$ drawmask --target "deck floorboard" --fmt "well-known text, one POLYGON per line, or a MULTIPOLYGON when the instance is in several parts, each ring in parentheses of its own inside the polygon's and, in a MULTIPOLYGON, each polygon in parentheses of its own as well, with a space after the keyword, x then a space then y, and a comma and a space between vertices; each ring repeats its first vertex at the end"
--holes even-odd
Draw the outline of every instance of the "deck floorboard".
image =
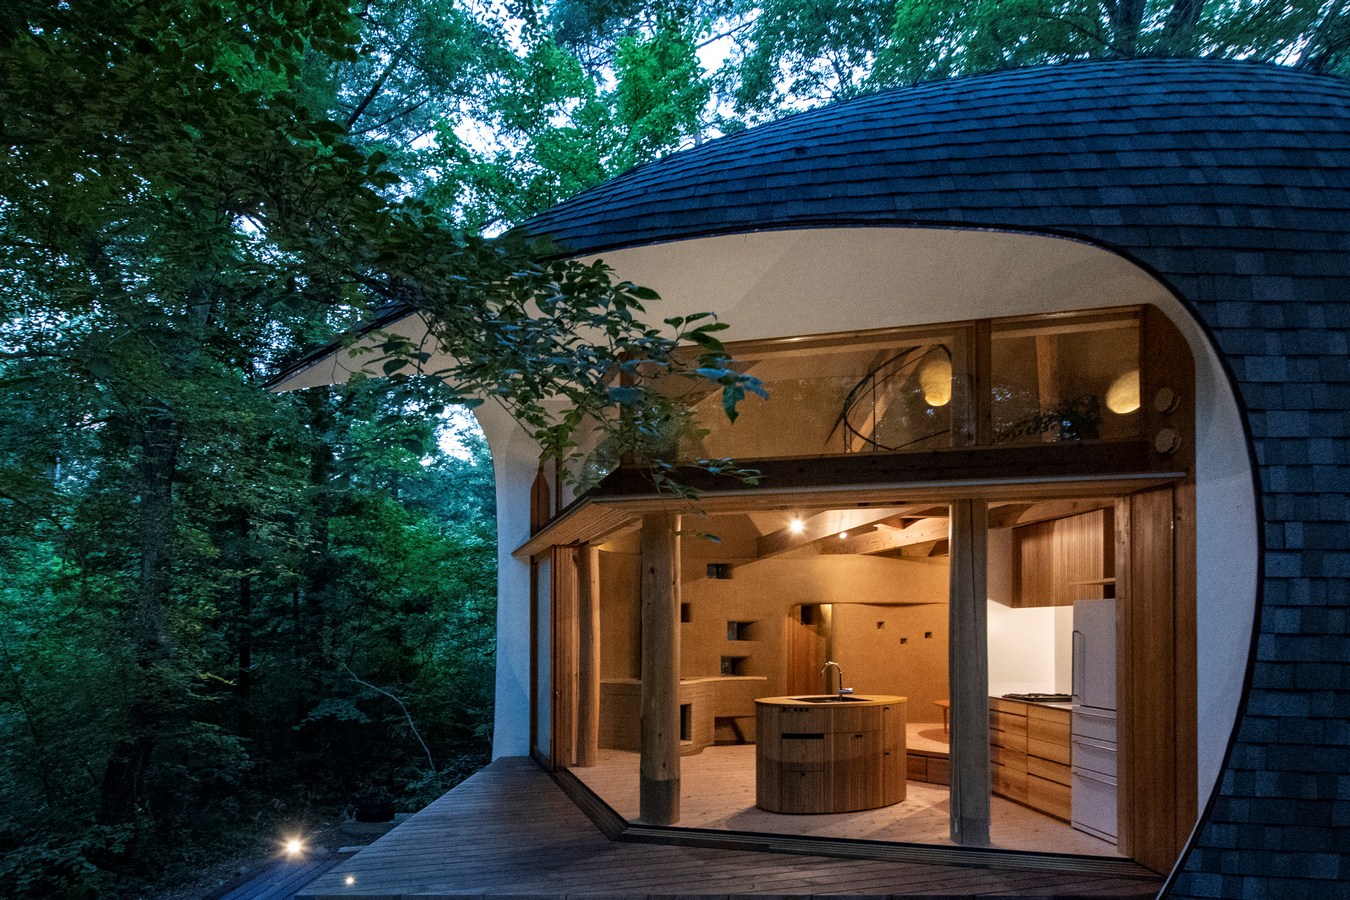
POLYGON ((653 898, 819 897, 1010 896, 1082 896, 1153 897, 1162 880, 1140 868, 1138 877, 1019 870, 1014 868, 883 861, 608 840, 545 773, 527 759, 502 759, 493 763, 383 837, 325 873, 296 894, 302 898, 380 898, 384 900, 491 897, 497 900, 598 897, 653 898))

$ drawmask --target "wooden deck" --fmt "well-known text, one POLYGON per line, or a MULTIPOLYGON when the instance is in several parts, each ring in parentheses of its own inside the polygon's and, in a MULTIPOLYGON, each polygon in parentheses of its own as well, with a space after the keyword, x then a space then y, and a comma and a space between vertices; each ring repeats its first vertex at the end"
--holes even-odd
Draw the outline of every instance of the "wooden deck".
MULTIPOLYGON (((328 872, 296 895, 311 898, 457 898, 468 897, 555 898, 604 896, 629 898, 891 896, 1153 897, 1162 883, 1159 877, 1121 861, 1118 875, 1046 871, 999 865, 972 865, 861 859, 636 841, 639 829, 614 842, 605 836, 532 761, 517 758, 498 760, 364 850, 328 872)), ((668 829, 664 840, 680 840, 677 829, 668 829)), ((645 835, 649 840, 662 841, 660 833, 645 835)))

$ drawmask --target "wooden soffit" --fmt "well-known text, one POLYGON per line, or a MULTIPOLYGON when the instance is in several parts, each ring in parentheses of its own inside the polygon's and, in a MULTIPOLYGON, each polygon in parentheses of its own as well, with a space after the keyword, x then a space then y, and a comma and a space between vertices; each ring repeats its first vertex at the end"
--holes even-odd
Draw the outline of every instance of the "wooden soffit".
POLYGON ((708 514, 759 509, 863 509, 945 504, 957 499, 978 498, 1006 501, 1033 501, 1124 495, 1184 478, 1185 471, 1161 471, 1150 466, 1149 449, 1143 440, 1106 443, 947 450, 912 454, 856 454, 847 456, 777 459, 742 462, 762 473, 757 484, 692 468, 679 472, 682 481, 700 493, 692 500, 656 491, 643 472, 628 468, 617 469, 598 486, 572 503, 536 534, 512 552, 518 558, 530 558, 553 546, 608 540, 633 527, 643 515, 654 513, 708 514))

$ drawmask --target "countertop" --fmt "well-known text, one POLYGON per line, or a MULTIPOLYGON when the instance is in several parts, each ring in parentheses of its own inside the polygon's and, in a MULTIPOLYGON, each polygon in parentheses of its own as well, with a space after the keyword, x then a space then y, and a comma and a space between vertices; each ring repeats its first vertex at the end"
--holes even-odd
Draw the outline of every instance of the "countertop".
POLYGON ((1032 706, 1045 707, 1070 711, 1076 706, 1072 702, 1066 701, 1054 701, 1050 702, 1042 701, 1035 701, 990 695, 990 699, 995 699, 1007 702, 1020 703, 1032 706))
POLYGON ((835 695, 806 695, 759 698, 754 699, 756 704, 790 707, 815 708, 860 707, 908 702, 906 697, 887 695, 856 695, 848 695, 851 699, 842 701, 818 702, 799 699, 801 697, 831 697, 835 695))

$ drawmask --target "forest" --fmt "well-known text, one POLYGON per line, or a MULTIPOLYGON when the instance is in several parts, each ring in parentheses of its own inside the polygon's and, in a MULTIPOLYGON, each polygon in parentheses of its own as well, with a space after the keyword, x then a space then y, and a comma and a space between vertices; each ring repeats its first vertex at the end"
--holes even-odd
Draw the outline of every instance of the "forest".
POLYGON ((574 452, 585 429, 600 429, 604 446, 659 468, 669 426, 681 413, 637 375, 673 370, 720 385, 727 414, 758 385, 727 360, 715 322, 693 310, 660 310, 652 292, 566 258, 512 228, 564 198, 649 160, 798 110, 897 85, 1083 58, 1195 55, 1258 59, 1335 74, 1350 73, 1348 0, 506 0, 68 0, 9 0, 0 12, 0 545, 0 896, 127 897, 281 832, 339 818, 361 793, 386 792, 405 810, 430 802, 490 758, 497 551, 491 459, 469 412, 481 402, 505 404, 553 456, 574 452), (388 336, 375 372, 331 388, 277 395, 268 380, 318 348, 345 341, 391 304, 420 312, 452 365, 420 376, 427 354, 388 336), (691 362, 673 352, 683 342, 703 351, 691 362))

